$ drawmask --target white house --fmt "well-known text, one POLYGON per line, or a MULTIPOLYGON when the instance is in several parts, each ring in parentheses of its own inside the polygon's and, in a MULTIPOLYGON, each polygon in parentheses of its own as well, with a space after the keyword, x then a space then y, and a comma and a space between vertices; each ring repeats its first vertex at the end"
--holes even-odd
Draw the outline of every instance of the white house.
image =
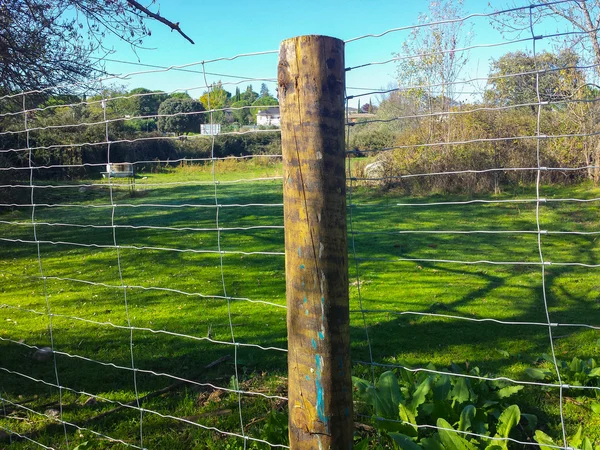
POLYGON ((280 109, 278 105, 273 107, 269 107, 263 110, 259 110, 257 114, 256 123, 258 125, 273 126, 280 127, 280 109))

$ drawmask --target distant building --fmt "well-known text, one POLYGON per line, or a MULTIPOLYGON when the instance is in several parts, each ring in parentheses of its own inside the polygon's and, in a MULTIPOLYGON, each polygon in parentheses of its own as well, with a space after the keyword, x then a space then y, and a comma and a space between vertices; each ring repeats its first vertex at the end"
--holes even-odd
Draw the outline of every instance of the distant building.
POLYGON ((280 125, 280 109, 278 105, 273 107, 269 107, 263 110, 259 110, 257 114, 256 123, 258 125, 270 126, 274 126, 279 127, 280 125))
POLYGON ((204 135, 216 135, 220 134, 221 130, 221 124, 201 124, 201 134, 204 135))

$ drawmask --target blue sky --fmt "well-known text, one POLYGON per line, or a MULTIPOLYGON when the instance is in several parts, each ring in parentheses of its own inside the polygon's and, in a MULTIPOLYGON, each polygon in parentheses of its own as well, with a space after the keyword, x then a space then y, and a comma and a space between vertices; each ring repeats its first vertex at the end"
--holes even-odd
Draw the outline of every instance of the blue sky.
MULTIPOLYGON (((419 14, 426 12, 429 2, 425 0, 384 0, 380 1, 360 0, 334 1, 330 0, 274 1, 257 0, 253 1, 208 2, 176 0, 160 1, 160 14, 175 22, 180 22, 181 28, 197 43, 193 46, 175 32, 156 22, 150 22, 152 34, 143 44, 151 50, 138 50, 137 55, 126 45, 113 38, 106 42, 116 50, 108 59, 128 61, 161 66, 181 65, 223 57, 230 57, 238 54, 277 50, 282 39, 307 34, 323 34, 345 39, 372 33, 376 34, 392 28, 407 26, 417 23, 419 14)), ((409 37, 409 31, 401 31, 378 38, 371 38, 346 44, 346 66, 391 59, 394 52, 400 52, 404 41, 409 37)), ((143 87, 168 91, 186 88, 192 97, 200 97, 204 80, 202 73, 170 71, 161 73, 140 74, 118 82, 130 88, 143 87)), ((206 64, 206 72, 257 78, 276 78, 277 53, 206 64)), ((379 89, 395 82, 396 64, 392 63, 348 72, 347 86, 379 89)), ((490 60, 508 51, 519 49, 531 49, 531 41, 521 44, 474 50, 470 51, 470 62, 460 76, 466 78, 487 75, 490 60)), ((506 40, 489 25, 489 19, 477 18, 469 21, 473 26, 475 37, 472 44, 489 44, 506 40)), ((479 0, 465 0, 464 13, 485 13, 504 6, 505 2, 490 2, 479 0)), ((106 70, 111 73, 122 74, 149 69, 143 67, 106 61, 106 70)), ((208 75, 208 83, 221 80, 225 83, 240 82, 238 78, 208 75)), ((237 85, 227 83, 224 87, 232 93, 237 85)), ((261 81, 253 81, 254 90, 259 91, 261 81)), ((202 65, 187 68, 202 71, 202 65)), ((239 86, 242 91, 248 83, 244 81, 239 86)), ((267 83, 272 90, 275 83, 267 83)), ((548 44, 538 43, 539 47, 548 44)))

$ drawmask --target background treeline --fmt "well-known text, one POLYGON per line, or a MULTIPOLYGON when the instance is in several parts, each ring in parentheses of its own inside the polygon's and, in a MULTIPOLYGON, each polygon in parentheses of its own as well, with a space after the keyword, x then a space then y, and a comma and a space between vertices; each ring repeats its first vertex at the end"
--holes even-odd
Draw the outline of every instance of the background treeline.
MULTIPOLYGON (((212 136, 200 136, 201 124, 220 124, 222 133, 253 130, 257 112, 262 108, 279 104, 263 83, 259 94, 249 85, 242 93, 238 87, 233 95, 217 82, 196 101, 186 93, 169 94, 138 88, 129 91, 114 89, 92 96, 55 95, 39 96, 27 95, 26 102, 27 116, 25 121, 21 95, 1 104, 0 129, 6 133, 0 135, 0 167, 7 168, 29 167, 28 148, 32 148, 32 160, 35 166, 64 166, 36 171, 35 179, 76 178, 99 176, 108 157, 108 142, 110 141, 110 162, 141 162, 135 167, 139 171, 162 165, 154 162, 146 164, 142 161, 167 161, 185 158, 209 158, 213 151, 212 136)), ((236 156, 280 152, 280 133, 265 130, 259 133, 227 134, 215 137, 214 152, 215 157, 236 156)), ((2 184, 28 178, 28 170, 5 170, 0 173, 2 184)))
POLYGON ((357 162, 358 177, 379 178, 377 182, 389 187, 399 187, 414 193, 437 192, 496 192, 508 184, 527 184, 535 181, 537 171, 520 169, 538 167, 537 154, 539 149, 541 166, 551 168, 583 168, 579 170, 549 170, 542 173, 542 182, 571 183, 591 179, 596 185, 600 179, 600 140, 598 135, 600 111, 597 102, 600 92, 596 85, 587 81, 588 75, 579 65, 579 58, 573 51, 565 50, 558 53, 544 52, 536 56, 520 51, 506 54, 492 62, 488 82, 478 103, 460 102, 425 87, 400 89, 382 98, 374 114, 363 120, 359 117, 352 127, 350 145, 360 155, 376 155, 376 161, 357 162), (457 171, 484 171, 488 172, 408 177, 413 175, 457 171), (540 134, 551 137, 537 140, 538 103, 542 104, 539 116, 540 134), (536 70, 541 72, 536 80, 536 70))
MULTIPOLYGON (((431 62, 431 68, 422 61, 411 61, 398 67, 399 89, 373 102, 363 103, 362 114, 353 114, 349 146, 360 158, 356 159, 354 177, 377 178, 377 185, 398 188, 414 193, 445 192, 499 192, 504 186, 534 183, 537 172, 530 169, 538 166, 537 156, 539 150, 541 166, 555 169, 580 167, 580 170, 549 170, 542 173, 542 182, 573 183, 588 179, 597 184, 600 180, 600 110, 597 103, 600 90, 591 80, 595 72, 584 69, 579 56, 571 49, 554 52, 539 52, 536 56, 522 51, 510 52, 491 62, 488 80, 475 101, 460 100, 459 79, 443 60, 431 62), (406 176, 459 171, 468 173, 428 176, 406 176), (536 139, 539 111, 540 134, 551 137, 536 139)), ((116 89, 85 97, 67 95, 27 96, 27 134, 21 96, 1 103, 0 130, 0 168, 28 167, 30 147, 34 166, 62 166, 35 172, 35 179, 75 179, 98 176, 107 160, 110 140, 110 162, 137 162, 137 172, 166 165, 179 158, 209 158, 213 149, 212 137, 198 134, 202 123, 221 124, 221 132, 255 130, 256 112, 263 106, 277 105, 277 100, 263 83, 259 93, 249 86, 232 94, 217 83, 195 100, 186 93, 167 94, 139 88, 128 91, 116 89)), ((281 153, 279 132, 263 130, 259 133, 219 135, 214 138, 214 155, 218 157, 281 153)), ((1 185, 29 179, 28 170, 2 170, 0 174, 1 185)))

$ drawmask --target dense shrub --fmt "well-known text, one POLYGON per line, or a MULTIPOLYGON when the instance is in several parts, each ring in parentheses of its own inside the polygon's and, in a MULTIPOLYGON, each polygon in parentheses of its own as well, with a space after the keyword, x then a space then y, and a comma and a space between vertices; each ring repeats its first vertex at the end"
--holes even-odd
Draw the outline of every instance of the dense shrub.
MULTIPOLYGON (((413 127, 405 129, 395 135, 393 149, 379 154, 378 158, 385 170, 384 184, 388 187, 400 187, 409 192, 418 193, 441 192, 494 192, 509 184, 528 184, 536 181, 536 170, 514 170, 526 168, 532 169, 538 167, 537 115, 527 108, 490 111, 481 110, 468 113, 426 118, 413 127), (441 174, 456 171, 486 171, 479 173, 441 174), (498 168, 506 170, 489 170, 498 168)), ((577 137, 539 139, 540 166, 552 168, 586 166, 590 162, 583 149, 582 139, 577 137)), ((540 126, 541 134, 558 135, 577 135, 576 125, 567 121, 563 110, 547 109, 542 112, 540 126)), ((563 171, 551 170, 542 172, 542 182, 547 183, 569 183, 581 181, 589 175, 586 171, 563 171)), ((366 140, 369 134, 365 133, 362 139, 366 140)), ((354 142, 362 142, 357 136, 354 142)))

